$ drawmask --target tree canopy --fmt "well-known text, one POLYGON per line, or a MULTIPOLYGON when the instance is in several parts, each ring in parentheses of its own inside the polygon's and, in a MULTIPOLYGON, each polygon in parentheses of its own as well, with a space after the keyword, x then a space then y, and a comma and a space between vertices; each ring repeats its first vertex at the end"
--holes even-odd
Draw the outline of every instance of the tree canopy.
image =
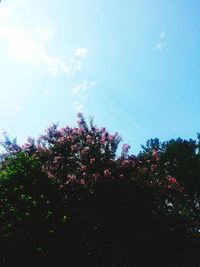
POLYGON ((36 140, 29 138, 25 144, 20 146, 5 134, 5 139, 2 143, 5 151, 1 156, 0 181, 0 239, 1 251, 0 260, 2 266, 9 266, 15 263, 26 266, 30 261, 36 264, 48 264, 53 263, 59 266, 63 261, 70 266, 80 266, 79 260, 83 266, 146 266, 147 262, 156 266, 195 266, 199 261, 199 234, 200 230, 199 209, 199 170, 200 166, 199 135, 196 140, 184 140, 180 138, 161 143, 158 139, 149 139, 137 156, 129 154, 129 144, 123 144, 119 156, 116 152, 121 140, 119 133, 111 134, 104 128, 97 128, 91 120, 88 125, 82 113, 78 113, 78 127, 71 128, 67 126, 60 129, 54 123, 36 140))

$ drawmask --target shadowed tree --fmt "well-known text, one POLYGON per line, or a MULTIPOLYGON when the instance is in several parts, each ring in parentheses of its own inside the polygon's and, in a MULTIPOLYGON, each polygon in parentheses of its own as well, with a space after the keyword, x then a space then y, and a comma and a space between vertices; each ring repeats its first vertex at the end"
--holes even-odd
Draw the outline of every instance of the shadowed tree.
POLYGON ((145 266, 149 265, 158 266, 186 266, 190 267, 198 266, 199 258, 199 240, 198 236, 199 226, 199 214, 195 199, 185 192, 177 179, 168 173, 182 167, 180 152, 184 152, 183 158, 185 163, 195 154, 193 141, 188 143, 182 140, 171 141, 161 145, 158 139, 149 141, 146 150, 137 157, 128 154, 129 145, 123 144, 121 155, 117 157, 116 153, 120 138, 117 133, 111 134, 104 128, 98 128, 91 123, 89 127, 82 114, 78 113, 78 127, 71 128, 67 126, 61 129, 54 124, 47 128, 46 132, 36 141, 31 138, 21 147, 6 137, 4 147, 7 151, 4 156, 0 171, 0 243, 1 249, 0 260, 2 266, 11 266, 15 263, 25 267, 31 262, 35 264, 54 264, 59 266, 64 262, 70 266, 95 266, 99 267, 110 266, 145 266), (165 160, 170 160, 173 169, 167 169, 165 160))

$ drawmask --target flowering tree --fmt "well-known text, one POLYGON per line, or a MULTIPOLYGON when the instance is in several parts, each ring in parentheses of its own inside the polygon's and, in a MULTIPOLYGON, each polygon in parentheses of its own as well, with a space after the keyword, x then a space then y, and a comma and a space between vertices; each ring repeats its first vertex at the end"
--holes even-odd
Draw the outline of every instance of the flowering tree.
MULTIPOLYGON (((23 146, 18 146, 15 140, 11 141, 6 134, 3 144, 5 152, 2 158, 0 173, 0 204, 1 208, 0 217, 1 230, 0 234, 2 247, 9 248, 6 253, 8 253, 7 260, 11 258, 16 259, 16 253, 22 255, 20 251, 25 250, 32 260, 37 259, 37 264, 48 259, 50 263, 56 259, 56 264, 61 264, 67 252, 67 259, 73 260, 73 266, 78 266, 76 260, 80 258, 85 266, 133 266, 137 257, 141 261, 144 254, 149 256, 148 261, 155 264, 154 250, 164 257, 169 241, 172 249, 171 257, 176 255, 175 251, 188 248, 191 244, 186 237, 188 232, 191 236, 198 235, 199 227, 199 221, 197 199, 192 198, 183 184, 165 164, 164 157, 166 150, 158 140, 152 140, 137 157, 129 154, 130 144, 123 144, 121 154, 117 157, 116 152, 121 139, 118 133, 111 134, 104 128, 97 128, 91 120, 89 126, 81 113, 78 113, 78 127, 71 128, 67 126, 60 129, 53 123, 37 141, 30 137, 23 146), (162 241, 164 248, 159 246, 162 241)), ((169 266, 170 257, 165 263, 169 266)))
POLYGON ((39 159, 41 163, 42 170, 47 174, 50 179, 56 180, 60 187, 63 188, 72 183, 93 187, 94 182, 106 179, 124 179, 124 171, 127 173, 135 164, 136 158, 133 156, 128 156, 129 145, 125 144, 122 147, 121 157, 116 158, 116 151, 121 140, 120 136, 116 133, 113 135, 108 133, 107 128, 96 128, 91 121, 89 128, 82 114, 78 112, 78 127, 72 128, 67 126, 59 130, 55 124, 51 125, 41 137, 35 142, 33 139, 29 138, 27 143, 22 146, 21 150, 39 159))

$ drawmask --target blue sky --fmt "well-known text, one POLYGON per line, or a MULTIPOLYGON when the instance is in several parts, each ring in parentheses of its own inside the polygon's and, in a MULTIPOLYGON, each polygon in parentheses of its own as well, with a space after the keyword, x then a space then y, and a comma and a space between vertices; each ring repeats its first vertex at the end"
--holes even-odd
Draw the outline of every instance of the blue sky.
POLYGON ((11 137, 17 137, 20 142, 24 142, 28 136, 36 137, 43 132, 48 125, 58 121, 60 126, 66 125, 75 126, 77 120, 76 115, 80 110, 86 117, 93 116, 96 125, 105 126, 112 132, 119 132, 122 136, 123 142, 131 144, 131 153, 137 153, 148 138, 157 137, 164 141, 174 137, 195 138, 200 129, 200 48, 200 5, 198 1, 174 0, 114 0, 54 0, 2 0, 0 6, 0 131, 6 130, 11 137))

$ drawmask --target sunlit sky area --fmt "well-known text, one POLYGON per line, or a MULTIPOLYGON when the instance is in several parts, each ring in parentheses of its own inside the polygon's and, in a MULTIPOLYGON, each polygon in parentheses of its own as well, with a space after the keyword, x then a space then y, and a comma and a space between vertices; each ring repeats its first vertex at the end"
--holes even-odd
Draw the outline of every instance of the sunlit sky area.
POLYGON ((93 116, 96 126, 105 126, 112 132, 119 132, 123 138, 123 142, 131 144, 133 154, 140 150, 140 145, 145 143, 148 138, 158 137, 163 141, 172 138, 195 138, 200 129, 200 2, 193 0, 100 0, 2 0, 0 4, 0 129, 2 133, 5 129, 11 137, 18 137, 19 143, 25 141, 28 136, 36 137, 42 133, 49 124, 58 122, 60 126, 66 125, 75 126, 77 120, 76 115, 80 110, 86 117, 93 116))

